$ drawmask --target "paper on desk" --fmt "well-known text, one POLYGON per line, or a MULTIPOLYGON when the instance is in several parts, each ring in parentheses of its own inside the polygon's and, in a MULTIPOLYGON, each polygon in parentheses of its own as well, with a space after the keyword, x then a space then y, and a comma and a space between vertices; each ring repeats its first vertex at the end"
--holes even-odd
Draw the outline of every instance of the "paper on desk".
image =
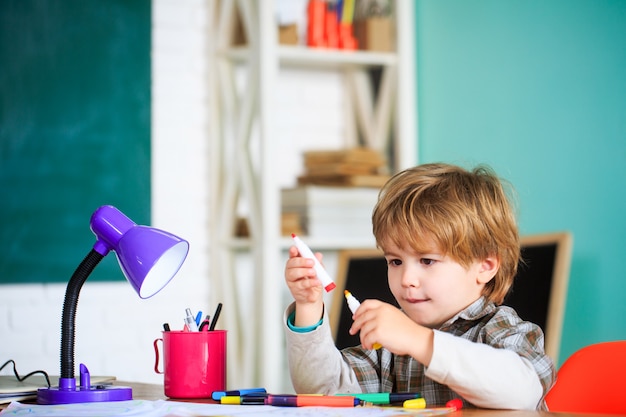
POLYGON ((336 417, 345 416, 349 417, 368 416, 439 415, 449 413, 449 411, 437 410, 404 410, 400 408, 365 407, 344 408, 328 407, 279 407, 260 405, 229 405, 179 402, 160 400, 155 401, 137 400, 128 401, 102 402, 73 404, 45 405, 23 404, 15 401, 0 413, 1 417, 27 415, 32 417, 45 416, 73 417, 78 416, 83 417, 120 416, 173 417, 243 416, 248 415, 261 416, 302 416, 306 417, 321 416, 336 417))

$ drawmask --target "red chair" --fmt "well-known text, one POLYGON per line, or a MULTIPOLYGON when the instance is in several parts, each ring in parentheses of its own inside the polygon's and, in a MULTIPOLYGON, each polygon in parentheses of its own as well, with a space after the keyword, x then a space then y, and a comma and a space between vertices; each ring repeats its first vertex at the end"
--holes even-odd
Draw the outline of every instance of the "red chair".
POLYGON ((609 414, 626 415, 626 402, 624 398, 626 385, 626 340, 622 341, 604 342, 584 347, 572 354, 562 365, 558 371, 557 380, 553 388, 547 394, 545 399, 550 411, 559 412, 609 414))

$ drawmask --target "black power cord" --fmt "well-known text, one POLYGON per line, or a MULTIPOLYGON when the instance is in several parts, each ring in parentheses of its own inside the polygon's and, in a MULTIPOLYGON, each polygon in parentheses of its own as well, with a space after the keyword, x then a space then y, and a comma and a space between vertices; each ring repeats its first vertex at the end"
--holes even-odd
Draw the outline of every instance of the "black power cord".
POLYGON ((16 378, 19 382, 21 382, 25 380, 31 376, 37 374, 42 374, 45 378, 49 389, 51 385, 49 377, 46 371, 40 370, 33 371, 22 377, 19 375, 16 369, 16 365, 14 360, 10 359, 11 360, 7 360, 0 368, 1 372, 7 365, 12 364, 13 366, 13 372, 16 378))

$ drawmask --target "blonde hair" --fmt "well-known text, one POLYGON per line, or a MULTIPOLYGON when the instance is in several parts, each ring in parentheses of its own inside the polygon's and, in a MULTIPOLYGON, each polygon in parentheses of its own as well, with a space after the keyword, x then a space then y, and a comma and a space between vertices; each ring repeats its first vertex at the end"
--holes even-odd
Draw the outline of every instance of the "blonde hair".
POLYGON ((519 236, 514 211, 504 188, 504 184, 488 166, 479 166, 470 171, 457 166, 434 162, 405 170, 393 176, 382 188, 372 216, 374 234, 378 246, 384 250, 385 244, 392 243, 401 248, 412 249, 423 254, 435 248, 425 246, 434 241, 439 249, 466 268, 474 261, 495 257, 500 261, 500 266, 494 278, 488 282, 483 291, 484 296, 497 304, 501 304, 513 282, 520 258, 519 236))

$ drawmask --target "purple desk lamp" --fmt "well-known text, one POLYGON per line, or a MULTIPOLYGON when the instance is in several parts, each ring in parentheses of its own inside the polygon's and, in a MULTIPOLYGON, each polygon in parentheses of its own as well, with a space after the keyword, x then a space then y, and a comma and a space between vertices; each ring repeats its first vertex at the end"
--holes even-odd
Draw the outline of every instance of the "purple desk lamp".
POLYGON ((112 250, 116 253, 122 271, 142 299, 148 298, 156 294, 171 280, 181 267, 187 255, 189 247, 188 242, 161 230, 136 224, 113 206, 102 206, 93 213, 90 223, 91 229, 98 239, 93 248, 80 264, 69 281, 66 291, 62 315, 61 354, 61 373, 58 387, 38 389, 37 400, 38 404, 53 404, 132 400, 132 388, 103 385, 91 386, 89 371, 85 365, 80 364, 80 386, 75 385, 74 368, 75 315, 80 289, 90 274, 101 260, 112 250))

